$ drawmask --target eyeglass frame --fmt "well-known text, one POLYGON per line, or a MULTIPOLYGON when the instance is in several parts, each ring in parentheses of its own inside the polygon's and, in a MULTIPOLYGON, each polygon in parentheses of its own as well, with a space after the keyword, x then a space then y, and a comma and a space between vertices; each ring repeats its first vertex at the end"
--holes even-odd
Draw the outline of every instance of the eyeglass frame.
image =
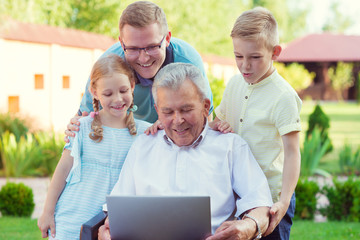
POLYGON ((137 50, 138 54, 136 55, 132 55, 135 56, 139 56, 142 49, 147 55, 152 55, 147 52, 147 50, 152 49, 156 49, 156 46, 159 50, 162 46, 163 41, 164 42, 166 35, 162 38, 162 39, 159 44, 146 47, 142 48, 133 47, 129 48, 126 48, 126 47, 123 41, 121 41, 122 43, 124 52, 128 54, 127 51, 129 49, 133 50, 137 50))

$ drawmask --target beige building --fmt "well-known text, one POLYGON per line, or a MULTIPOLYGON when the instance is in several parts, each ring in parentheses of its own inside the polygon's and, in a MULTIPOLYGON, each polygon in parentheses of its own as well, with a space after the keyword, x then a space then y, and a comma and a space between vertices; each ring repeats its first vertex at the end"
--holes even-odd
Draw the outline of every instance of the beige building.
MULTIPOLYGON (((17 113, 30 120, 35 129, 63 131, 72 116, 77 112, 86 83, 93 64, 104 51, 117 41, 109 37, 77 30, 18 22, 11 20, 0 25, 0 113, 17 113)), ((205 68, 212 72, 215 77, 227 80, 237 72, 235 61, 223 58, 204 56, 205 68)))
POLYGON ((0 83, 0 112, 6 112, 19 113, 32 121, 33 127, 44 129, 64 130, 68 121, 77 111, 92 65, 104 51, 116 41, 108 37, 76 30, 9 21, 0 26, 0 66, 1 70, 0 83))

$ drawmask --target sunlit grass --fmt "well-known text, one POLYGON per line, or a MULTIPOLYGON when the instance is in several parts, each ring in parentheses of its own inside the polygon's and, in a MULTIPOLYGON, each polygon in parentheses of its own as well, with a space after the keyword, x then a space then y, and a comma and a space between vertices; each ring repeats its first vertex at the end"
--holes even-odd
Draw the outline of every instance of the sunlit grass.
MULTIPOLYGON (((334 102, 320 102, 321 107, 324 112, 329 116, 330 120, 330 125, 329 136, 334 146, 334 150, 330 153, 325 156, 321 161, 319 167, 331 173, 339 173, 340 169, 339 168, 338 157, 340 149, 343 147, 346 142, 352 145, 354 149, 360 146, 360 105, 352 102, 344 102, 340 103, 334 102)), ((308 101, 304 101, 301 113, 302 128, 303 130, 301 134, 301 146, 303 143, 305 134, 308 127, 308 119, 309 115, 313 112, 316 102, 308 101)))

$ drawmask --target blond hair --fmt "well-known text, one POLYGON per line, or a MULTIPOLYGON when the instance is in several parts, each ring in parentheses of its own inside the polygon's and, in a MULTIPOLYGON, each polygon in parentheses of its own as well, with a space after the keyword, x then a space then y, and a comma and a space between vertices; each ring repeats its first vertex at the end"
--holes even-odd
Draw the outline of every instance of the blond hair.
MULTIPOLYGON (((107 56, 100 58, 94 65, 91 72, 90 79, 90 91, 96 89, 96 84, 98 80, 104 77, 112 76, 114 72, 123 74, 127 76, 132 87, 135 85, 135 77, 133 72, 127 63, 119 56, 115 54, 111 54, 107 56)), ((92 132, 88 135, 91 139, 97 142, 101 141, 103 137, 103 130, 101 120, 99 115, 95 113, 94 118, 91 126, 92 132)), ((132 110, 126 115, 125 123, 131 135, 136 135, 136 127, 132 110)), ((94 112, 98 112, 100 109, 100 101, 93 97, 93 104, 94 112)), ((134 106, 133 101, 129 107, 130 111, 134 106)))
POLYGON ((164 35, 168 33, 168 27, 165 14, 163 10, 159 6, 154 3, 146 1, 137 1, 127 6, 127 8, 123 11, 119 21, 119 25, 120 35, 122 35, 122 31, 123 27, 127 24, 134 27, 139 28, 145 27, 156 22, 159 26, 161 31, 164 35))
POLYGON ((254 9, 243 12, 237 19, 234 25, 230 36, 233 38, 240 38, 244 40, 256 41, 262 43, 271 51, 275 46, 279 44, 278 28, 276 20, 271 12, 265 8, 261 7, 255 7, 254 9))

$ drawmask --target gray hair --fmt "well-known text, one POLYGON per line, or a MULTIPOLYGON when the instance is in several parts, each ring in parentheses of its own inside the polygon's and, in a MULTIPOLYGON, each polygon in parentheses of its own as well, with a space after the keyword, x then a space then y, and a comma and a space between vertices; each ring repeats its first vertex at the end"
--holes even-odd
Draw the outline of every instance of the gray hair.
POLYGON ((152 90, 153 97, 156 105, 157 105, 157 89, 163 87, 169 88, 173 90, 178 90, 187 79, 193 82, 197 89, 201 100, 207 99, 207 87, 206 82, 199 68, 191 64, 187 63, 183 63, 177 62, 179 63, 173 63, 169 64, 164 67, 156 74, 153 85, 152 90))

